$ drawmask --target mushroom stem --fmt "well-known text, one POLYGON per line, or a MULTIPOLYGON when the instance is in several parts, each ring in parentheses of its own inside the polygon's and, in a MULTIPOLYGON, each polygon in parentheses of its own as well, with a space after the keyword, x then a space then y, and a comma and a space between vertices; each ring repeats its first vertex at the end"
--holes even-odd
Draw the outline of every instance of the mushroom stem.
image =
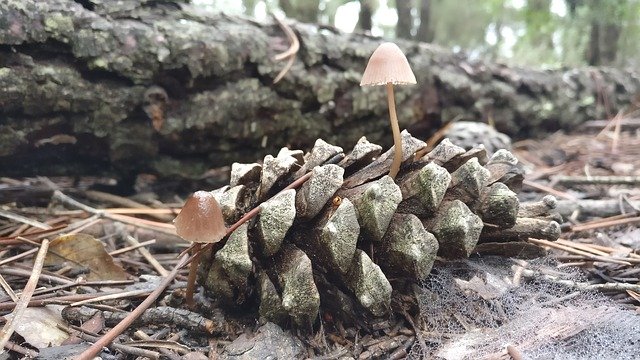
POLYGON ((389 82, 386 85, 387 94, 389 109, 390 121, 392 129, 395 150, 394 151, 394 158, 390 168, 389 175, 394 180, 399 170, 402 160, 402 144, 398 121, 396 113, 394 94, 393 88, 393 84, 389 82))
POLYGON ((192 252, 193 259, 190 265, 186 290, 185 299, 187 307, 191 309, 195 308, 194 294, 195 292, 197 271, 200 258, 199 251, 201 247, 201 243, 194 243, 193 247, 192 252))

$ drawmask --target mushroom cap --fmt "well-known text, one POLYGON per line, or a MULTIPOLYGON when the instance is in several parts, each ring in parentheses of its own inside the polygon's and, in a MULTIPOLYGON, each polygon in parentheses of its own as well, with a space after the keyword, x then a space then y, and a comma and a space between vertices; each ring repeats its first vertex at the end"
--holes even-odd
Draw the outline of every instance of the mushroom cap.
POLYGON ((371 56, 363 74, 360 86, 369 86, 384 85, 388 83, 397 84, 416 84, 416 79, 407 59, 399 47, 395 43, 387 42, 378 46, 371 56))
POLYGON ((188 241, 203 243, 214 243, 220 241, 226 234, 226 229, 222 212, 218 203, 212 194, 206 191, 198 191, 188 198, 180 212, 174 220, 176 232, 179 236, 188 241))

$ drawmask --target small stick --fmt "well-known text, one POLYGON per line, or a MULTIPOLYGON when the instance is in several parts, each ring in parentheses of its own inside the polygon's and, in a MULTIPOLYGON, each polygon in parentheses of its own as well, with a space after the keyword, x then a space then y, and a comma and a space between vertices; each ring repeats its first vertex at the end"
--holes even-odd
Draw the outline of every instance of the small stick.
MULTIPOLYGON (((5 348, 12 351, 19 353, 26 356, 26 357, 33 358, 37 358, 39 354, 38 352, 21 346, 11 341, 9 341, 5 344, 5 348)), ((0 349, 0 353, 2 353, 2 349, 0 349)))
POLYGON ((556 183, 560 183, 568 186, 575 185, 624 185, 635 186, 640 184, 640 176, 577 176, 557 175, 552 178, 556 183))
POLYGON ((523 184, 532 188, 546 192, 557 197, 569 200, 576 200, 578 199, 571 195, 561 191, 556 190, 548 186, 542 185, 526 179, 524 181, 523 179, 523 184))
POLYGON ((11 287, 6 281, 2 275, 0 273, 0 285, 11 299, 13 301, 17 303, 19 300, 15 293, 11 287))
MULTIPOLYGON (((31 299, 28 305, 30 307, 39 307, 54 303, 67 304, 72 301, 76 301, 84 299, 91 298, 95 297, 102 294, 81 294, 65 295, 53 298, 50 294, 46 295, 38 296, 38 299, 31 299)), ((0 310, 11 310, 15 308, 15 303, 11 302, 4 302, 0 304, 0 310)))
MULTIPOLYGON (((156 210, 151 207, 128 198, 104 192, 92 190, 84 190, 84 195, 91 199, 104 202, 108 202, 116 205, 130 208, 133 210, 143 211, 146 210, 156 210)), ((163 221, 167 221, 172 220, 165 216, 171 214, 150 212, 146 214, 153 217, 159 220, 163 221)))
POLYGON ((609 256, 609 253, 596 249, 586 244, 575 243, 575 242, 562 239, 557 239, 556 243, 563 245, 569 246, 577 249, 592 253, 596 255, 603 256, 609 256))
POLYGON ((578 232, 613 226, 631 224, 631 223, 640 222, 640 217, 638 216, 636 217, 619 219, 617 220, 606 221, 602 221, 595 223, 588 223, 580 225, 576 225, 571 227, 571 232, 578 232))
POLYGON ((21 320, 22 315, 27 307, 38 282, 44 264, 44 260, 49 246, 49 241, 44 239, 35 259, 31 274, 13 311, 13 316, 8 320, 0 331, 0 353, 2 353, 5 345, 10 338, 14 331, 15 324, 21 320))
POLYGON ((165 277, 155 290, 123 320, 100 338, 86 350, 78 356, 75 360, 92 360, 102 349, 104 347, 111 343, 114 339, 124 331, 140 316, 152 305, 173 280, 179 271, 187 262, 189 256, 183 255, 180 259, 179 263, 173 268, 167 277, 165 277))
MULTIPOLYGON (((159 359, 160 355, 158 352, 139 348, 122 344, 114 343, 107 346, 117 350, 129 354, 141 357, 149 358, 154 359, 159 359)), ((76 330, 65 326, 61 324, 57 324, 57 326, 71 335, 72 335, 87 341, 99 341, 101 338, 89 334, 85 332, 76 330)), ((84 351, 77 359, 78 359, 92 347, 84 351)))
POLYGON ((525 269, 522 274, 528 277, 538 278, 541 277, 549 281, 579 290, 590 291, 618 291, 622 292, 631 291, 640 292, 640 284, 620 283, 609 283, 593 284, 581 282, 577 282, 570 280, 565 280, 558 277, 533 271, 534 270, 525 269))
POLYGON ((179 208, 134 208, 108 208, 103 211, 112 214, 116 214, 129 215, 133 214, 144 215, 153 215, 151 214, 160 215, 175 215, 179 212, 179 208))
POLYGON ((141 248, 143 248, 148 245, 151 245, 156 243, 156 239, 150 239, 152 240, 145 241, 141 243, 138 242, 137 245, 133 245, 122 248, 109 252, 109 255, 114 256, 122 254, 131 251, 141 248))
MULTIPOLYGON (((167 357, 171 360, 180 360, 183 358, 172 351, 168 349, 160 347, 157 347, 157 350, 163 355, 167 357)), ((142 331, 138 330, 133 334, 137 337, 143 340, 149 341, 153 341, 154 339, 142 331)))
MULTIPOLYGON (((139 247, 137 250, 145 259, 160 275, 164 277, 168 276, 169 271, 164 268, 159 262, 149 251, 149 250, 143 247, 139 247)), ((137 239, 129 235, 125 237, 126 241, 135 246, 140 245, 137 239)))
POLYGON ((627 259, 623 259, 625 260, 608 257, 595 255, 587 252, 553 242, 545 240, 529 238, 528 241, 535 244, 540 245, 546 246, 554 248, 565 251, 569 253, 577 254, 596 261, 612 263, 629 266, 632 264, 627 259))
POLYGON ((290 43, 290 47, 285 51, 275 56, 274 59, 278 61, 288 58, 287 62, 281 71, 277 75, 273 80, 273 84, 277 83, 283 78, 293 65, 296 57, 296 55, 299 50, 300 44, 298 39, 295 33, 291 28, 291 27, 274 15, 274 18, 278 23, 281 28, 285 33, 290 43))
POLYGON ((0 217, 2 217, 23 223, 24 224, 44 230, 48 230, 52 228, 50 225, 36 221, 32 219, 4 210, 0 209, 0 217))
POLYGON ((115 214, 111 214, 103 210, 96 209, 80 202, 66 195, 59 190, 55 190, 51 199, 56 199, 64 204, 83 210, 86 212, 102 217, 143 228, 147 228, 156 231, 174 235, 175 233, 173 225, 169 224, 146 220, 124 215, 115 214))
POLYGON ((38 248, 34 248, 29 250, 9 258, 0 261, 0 266, 2 266, 8 264, 12 262, 28 256, 38 251, 38 248))
POLYGON ((148 294, 150 290, 141 289, 137 290, 125 291, 122 292, 96 297, 75 302, 69 305, 73 307, 83 305, 90 303, 103 301, 108 300, 120 299, 124 298, 135 297, 148 294))

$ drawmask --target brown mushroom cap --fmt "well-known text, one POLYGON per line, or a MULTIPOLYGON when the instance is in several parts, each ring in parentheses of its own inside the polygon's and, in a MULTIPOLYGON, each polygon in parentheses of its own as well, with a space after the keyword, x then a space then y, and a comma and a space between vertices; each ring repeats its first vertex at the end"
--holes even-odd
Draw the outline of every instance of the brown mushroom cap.
POLYGON ((384 85, 388 83, 397 84, 416 84, 416 79, 412 70, 406 57, 397 45, 391 42, 387 42, 381 44, 373 53, 370 58, 361 80, 360 86, 369 86, 384 85))
POLYGON ((206 191, 198 191, 188 198, 180 212, 174 220, 176 232, 179 236, 188 241, 203 243, 214 243, 220 241, 226 234, 226 229, 222 213, 219 204, 211 193, 206 191))

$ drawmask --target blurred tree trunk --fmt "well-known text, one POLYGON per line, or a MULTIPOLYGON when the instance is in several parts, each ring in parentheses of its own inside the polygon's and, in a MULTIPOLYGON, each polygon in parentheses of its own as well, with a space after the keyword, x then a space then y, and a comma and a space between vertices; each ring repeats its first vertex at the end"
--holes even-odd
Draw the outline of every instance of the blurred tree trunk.
POLYGON ((412 0, 396 0, 396 7, 397 11, 398 19, 396 26, 396 36, 400 38, 408 39, 412 39, 411 32, 413 25, 413 18, 411 13, 412 9, 412 0))
POLYGON ((372 26, 372 18, 373 14, 377 8, 377 0, 360 0, 360 4, 359 19, 356 27, 366 32, 371 32, 372 26))
POLYGON ((311 23, 318 23, 319 7, 320 0, 279 0, 280 7, 285 13, 287 17, 294 18, 302 22, 311 23))
POLYGON ((592 21, 588 46, 585 56, 587 63, 592 66, 602 66, 613 65, 617 59, 618 43, 621 30, 619 25, 615 24, 603 24, 598 21, 592 21))
MULTIPOLYGON (((371 52, 384 40, 362 34, 348 34, 292 21, 302 47, 290 72, 277 85, 271 83, 285 64, 272 58, 290 45, 279 25, 228 16, 205 14, 183 2, 116 2, 97 2, 90 10, 73 0, 50 0, 23 7, 23 0, 3 0, 0 9, 0 37, 0 176, 108 174, 124 177, 146 172, 165 178, 206 179, 209 169, 237 162, 252 162, 283 147, 308 148, 318 138, 350 149, 361 136, 389 147, 392 141, 388 127, 388 110, 383 87, 359 88, 360 75, 371 52)), ((397 44, 405 51, 417 77, 417 86, 397 86, 397 101, 400 126, 418 137, 425 139, 451 119, 476 120, 491 117, 497 129, 517 137, 540 136, 559 129, 574 129, 583 121, 606 116, 598 99, 607 97, 612 113, 626 109, 640 92, 639 74, 613 69, 530 70, 473 60, 432 45, 398 39, 397 44)))
POLYGON ((590 30, 588 46, 585 52, 585 59, 588 64, 592 66, 596 66, 601 63, 600 56, 600 26, 597 21, 593 20, 591 23, 590 30))
POLYGON ((621 26, 618 22, 616 6, 622 8, 626 5, 626 1, 619 1, 614 5, 597 0, 592 0, 588 3, 592 18, 591 22, 588 46, 585 53, 585 59, 589 65, 596 66, 614 65, 617 57, 619 39, 622 30, 621 26))
POLYGON ((427 42, 432 42, 434 38, 434 32, 432 28, 431 21, 431 0, 420 0, 420 24, 417 31, 416 36, 416 41, 427 42))
POLYGON ((601 54, 600 58, 601 62, 594 65, 613 65, 617 59, 619 36, 620 38, 621 29, 619 24, 612 23, 608 23, 603 26, 601 33, 601 44, 600 50, 601 54))

